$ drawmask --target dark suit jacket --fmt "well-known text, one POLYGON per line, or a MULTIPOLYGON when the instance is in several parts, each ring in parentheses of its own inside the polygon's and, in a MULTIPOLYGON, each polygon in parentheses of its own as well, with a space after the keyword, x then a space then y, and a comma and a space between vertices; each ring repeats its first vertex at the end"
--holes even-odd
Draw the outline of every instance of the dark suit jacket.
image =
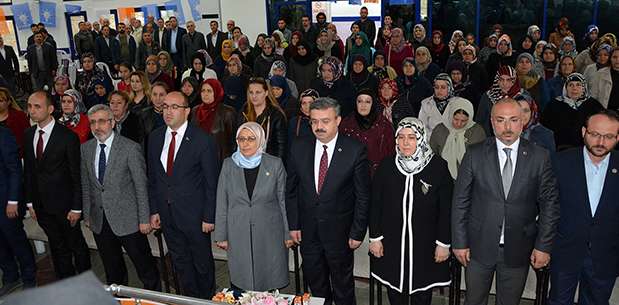
POLYGON ((595 215, 592 215, 588 195, 583 152, 583 147, 577 147, 558 153, 555 164, 555 168, 558 179, 561 216, 554 245, 551 268, 564 272, 581 270, 584 259, 590 251, 593 262, 594 272, 600 276, 613 278, 619 275, 619 202, 617 198, 619 198, 619 157, 615 151, 611 152, 610 158, 602 193, 595 215))
POLYGON ((205 40, 205 36, 201 32, 195 31, 191 37, 189 33, 184 34, 182 39, 183 49, 183 60, 186 67, 191 67, 192 65, 191 61, 192 57, 198 50, 207 48, 205 40))
POLYGON ((213 34, 209 32, 210 33, 206 35, 206 40, 207 50, 208 54, 213 58, 217 58, 220 54, 222 46, 223 41, 227 39, 227 35, 224 32, 218 31, 216 35, 217 35, 217 39, 215 45, 212 44, 212 38, 213 34))
POLYGON ((82 202, 80 168, 80 144, 77 134, 60 124, 55 122, 41 161, 37 161, 33 145, 33 141, 37 126, 33 126, 26 130, 24 140, 24 176, 25 198, 27 203, 33 203, 34 210, 41 210, 53 214, 65 214, 72 210, 82 210, 82 202))
MULTIPOLYGON (((20 198, 20 190, 22 175, 22 166, 19 157, 17 143, 10 129, 0 126, 0 211, 4 212, 6 209, 7 201, 18 201, 20 198)), ((7 217, 0 217, 1 220, 7 217)))
POLYGON ((120 58, 120 45, 118 40, 114 37, 110 35, 108 39, 109 39, 109 47, 104 38, 102 35, 97 38, 95 43, 96 47, 95 52, 96 62, 103 62, 107 64, 112 71, 114 64, 119 64, 120 58))
POLYGON ((181 57, 183 53, 183 45, 182 40, 183 36, 187 33, 186 29, 179 27, 177 27, 177 31, 176 40, 173 42, 171 41, 172 35, 171 30, 165 30, 162 39, 163 37, 162 49, 172 54, 171 51, 171 43, 175 43, 177 52, 181 57))
POLYGON ((16 54, 14 50, 11 46, 6 45, 4 46, 6 57, 2 57, 0 54, 0 74, 5 78, 14 78, 16 73, 20 72, 18 59, 16 54))
POLYGON ((163 225, 167 227, 172 219, 181 230, 193 232, 201 229, 201 222, 215 224, 216 193, 219 171, 219 163, 217 159, 217 147, 213 139, 200 129, 189 124, 182 139, 175 139, 182 141, 175 159, 172 177, 168 176, 160 160, 164 142, 167 126, 163 126, 153 131, 149 137, 148 150, 148 174, 150 209, 150 214, 160 214, 163 225))
MULTIPOLYGON (((53 46, 48 43, 43 43, 43 57, 47 66, 47 72, 49 73, 56 70, 58 66, 56 50, 53 46)), ((33 44, 28 46, 27 51, 26 57, 30 73, 36 75, 39 73, 39 67, 37 63, 36 46, 37 45, 33 44)))
POLYGON ((460 166, 455 186, 452 208, 452 249, 470 249, 472 259, 491 265, 496 262, 503 218, 505 222, 504 245, 505 263, 510 266, 527 266, 533 248, 551 254, 552 243, 559 217, 558 192, 549 154, 546 150, 521 138, 510 192, 506 199, 503 189, 496 142, 496 138, 491 137, 480 143, 469 146, 460 166))
POLYGON ((286 204, 290 230, 304 230, 304 239, 313 236, 318 236, 321 242, 340 248, 344 245, 348 246, 348 238, 359 241, 363 240, 367 229, 368 221, 370 194, 369 169, 367 158, 367 148, 359 142, 340 133, 333 154, 321 193, 317 194, 316 189, 314 171, 315 146, 316 140, 313 136, 299 139, 293 142, 287 165, 288 167, 286 204))

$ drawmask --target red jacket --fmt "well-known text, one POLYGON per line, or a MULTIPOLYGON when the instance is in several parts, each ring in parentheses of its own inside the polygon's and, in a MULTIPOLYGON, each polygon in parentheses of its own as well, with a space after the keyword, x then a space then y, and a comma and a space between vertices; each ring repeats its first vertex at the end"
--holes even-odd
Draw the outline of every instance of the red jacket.
POLYGON ((77 126, 72 126, 64 125, 68 128, 77 134, 81 143, 82 143, 86 142, 89 138, 91 132, 87 115, 82 113, 81 115, 80 113, 80 120, 77 126))
POLYGON ((6 118, 6 123, 7 127, 11 130, 16 139, 19 149, 19 153, 20 157, 23 157, 23 143, 24 133, 26 129, 30 127, 30 123, 28 118, 25 112, 13 108, 9 108, 9 114, 7 120, 6 118))

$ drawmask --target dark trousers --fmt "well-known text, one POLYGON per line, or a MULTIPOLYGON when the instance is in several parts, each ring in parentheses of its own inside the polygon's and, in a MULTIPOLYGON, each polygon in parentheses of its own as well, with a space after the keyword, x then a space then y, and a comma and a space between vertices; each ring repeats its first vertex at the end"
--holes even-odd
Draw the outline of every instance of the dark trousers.
POLYGON ((3 209, 0 213, 0 269, 2 272, 2 280, 4 284, 11 283, 19 280, 21 273, 21 278, 24 286, 34 287, 36 283, 36 265, 33 252, 24 230, 21 217, 17 219, 8 219, 3 209))
POLYGON ((303 239, 301 246, 301 253, 303 261, 302 267, 304 275, 308 282, 312 295, 325 298, 325 305, 330 305, 334 300, 336 305, 356 305, 355 295, 353 271, 354 265, 354 259, 353 252, 348 246, 348 244, 335 247, 331 245, 324 245, 320 240, 317 233, 313 234, 304 232, 303 239))
POLYGON ((594 272, 592 259, 589 253, 585 258, 583 266, 580 270, 570 271, 564 271, 551 268, 551 288, 550 292, 549 305, 572 305, 577 287, 580 282, 579 290, 578 305, 608 305, 616 281, 616 277, 601 277, 594 272))
POLYGON ((215 291, 215 270, 214 259, 211 246, 211 238, 210 234, 205 234, 201 231, 201 227, 191 228, 190 230, 182 229, 176 224, 170 214, 162 217, 163 227, 163 231, 168 248, 172 258, 173 266, 179 278, 181 286, 181 291, 183 295, 205 299, 211 299, 215 291))
POLYGON ((49 214, 39 210, 37 213, 37 221, 48 237, 51 254, 55 272, 57 278, 61 279, 73 276, 77 273, 81 273, 91 268, 90 256, 88 247, 84 239, 79 221, 75 226, 71 226, 65 215, 61 214, 49 214))
POLYGON ((431 305, 432 299, 432 289, 424 291, 415 292, 415 293, 411 295, 404 293, 397 292, 396 290, 389 288, 387 292, 390 305, 431 305))
POLYGON ((46 86, 48 87, 47 91, 51 89, 53 85, 53 78, 50 71, 41 71, 40 72, 32 74, 31 76, 33 88, 34 91, 44 89, 45 85, 46 86))
POLYGON ((105 215, 104 214, 102 228, 100 234, 94 234, 95 241, 102 259, 106 276, 107 285, 114 284, 128 285, 128 275, 122 248, 124 248, 135 267, 138 275, 143 284, 145 289, 157 291, 161 291, 161 283, 155 259, 152 255, 151 249, 146 236, 139 231, 125 236, 116 236, 111 229, 105 215))
POLYGON ((466 292, 465 305, 486 305, 488 302, 488 298, 494 274, 496 273, 496 304, 503 305, 519 305, 520 301, 526 282, 529 266, 527 265, 519 267, 507 266, 504 261, 504 249, 500 247, 498 253, 496 264, 490 264, 472 259, 465 270, 466 292))
POLYGON ((183 73, 179 71, 184 71, 184 65, 182 53, 180 50, 176 50, 179 52, 171 54, 170 53, 174 66, 178 67, 177 68, 177 72, 178 70, 179 72, 177 76, 178 79, 176 80, 179 82, 181 81, 180 78, 182 74, 183 73))

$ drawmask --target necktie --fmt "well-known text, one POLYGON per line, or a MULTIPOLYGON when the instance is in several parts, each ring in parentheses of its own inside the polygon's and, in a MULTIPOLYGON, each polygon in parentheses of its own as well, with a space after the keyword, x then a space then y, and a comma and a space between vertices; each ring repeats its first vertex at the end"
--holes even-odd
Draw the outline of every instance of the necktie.
POLYGON ((173 131, 171 132, 172 136, 172 139, 171 139, 168 151, 167 162, 166 171, 169 177, 172 175, 173 166, 174 162, 175 146, 175 137, 177 133, 178 132, 173 131))
POLYGON ((327 150, 328 146, 327 145, 323 145, 323 151, 320 162, 319 168, 318 189, 318 194, 322 193, 321 192, 324 181, 325 180, 328 168, 328 155, 327 150))
POLYGON ((503 148, 504 153, 505 152, 507 159, 502 171, 502 180, 505 197, 507 198, 507 197, 509 193, 512 181, 512 177, 513 167, 511 157, 511 148, 503 148))
POLYGON ((46 133, 42 130, 39 130, 39 136, 36 147, 36 158, 39 162, 42 159, 44 144, 43 138, 43 134, 46 133))
POLYGON ((99 144, 100 146, 100 150, 98 166, 98 181, 99 181, 102 186, 103 184, 106 166, 106 157, 105 150, 106 144, 99 144))

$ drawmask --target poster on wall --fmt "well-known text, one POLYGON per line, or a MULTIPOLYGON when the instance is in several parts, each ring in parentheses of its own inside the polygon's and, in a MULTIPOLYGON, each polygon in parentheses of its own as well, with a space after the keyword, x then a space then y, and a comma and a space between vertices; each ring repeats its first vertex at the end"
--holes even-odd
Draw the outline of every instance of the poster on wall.
POLYGON ((56 27, 56 3, 52 2, 45 2, 41 1, 40 3, 39 1, 39 18, 40 22, 44 24, 46 27, 50 27, 52 28, 56 27))
POLYGON ((14 19, 19 30, 29 29, 31 24, 33 23, 33 20, 29 5, 28 3, 24 3, 20 4, 16 4, 10 5, 13 13, 14 19))
POLYGON ((3 8, 0 8, 0 35, 6 35, 10 33, 3 8))
POLYGON ((198 21, 202 19, 202 15, 200 12, 200 4, 201 6, 200 0, 188 0, 188 3, 190 7, 193 20, 196 21, 198 21))

